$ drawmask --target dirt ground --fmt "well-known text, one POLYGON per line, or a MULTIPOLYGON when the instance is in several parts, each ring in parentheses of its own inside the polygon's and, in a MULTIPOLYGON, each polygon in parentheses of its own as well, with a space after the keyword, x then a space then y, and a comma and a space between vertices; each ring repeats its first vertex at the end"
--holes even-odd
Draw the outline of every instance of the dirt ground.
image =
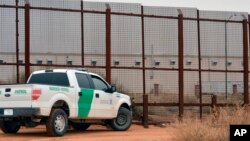
POLYGON ((149 128, 143 128, 143 126, 139 125, 133 124, 129 130, 121 132, 113 131, 111 129, 107 129, 106 127, 98 125, 94 125, 90 127, 87 131, 81 132, 72 130, 68 130, 68 131, 65 136, 56 138, 50 137, 47 136, 45 126, 39 126, 35 128, 24 128, 20 129, 18 133, 13 135, 11 135, 3 134, 0 130, 0 141, 39 141, 37 140, 44 141, 51 141, 49 140, 56 141, 72 141, 70 140, 77 141, 83 141, 81 140, 90 141, 171 141, 171 136, 173 132, 171 128, 165 127, 167 128, 163 128, 151 125, 149 128))

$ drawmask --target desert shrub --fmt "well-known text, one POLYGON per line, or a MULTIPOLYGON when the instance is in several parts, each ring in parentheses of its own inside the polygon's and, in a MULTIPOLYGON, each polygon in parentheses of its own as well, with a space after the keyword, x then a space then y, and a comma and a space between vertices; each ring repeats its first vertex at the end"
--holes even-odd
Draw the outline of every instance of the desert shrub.
POLYGON ((229 107, 217 108, 216 112, 208 116, 202 120, 198 119, 200 118, 195 119, 190 117, 191 118, 184 118, 182 122, 176 121, 172 126, 176 131, 174 135, 173 134, 173 139, 176 141, 200 141, 204 140, 209 141, 228 141, 229 139, 229 125, 232 124, 249 124, 250 122, 250 117, 249 108, 247 107, 235 106, 237 107, 229 107))

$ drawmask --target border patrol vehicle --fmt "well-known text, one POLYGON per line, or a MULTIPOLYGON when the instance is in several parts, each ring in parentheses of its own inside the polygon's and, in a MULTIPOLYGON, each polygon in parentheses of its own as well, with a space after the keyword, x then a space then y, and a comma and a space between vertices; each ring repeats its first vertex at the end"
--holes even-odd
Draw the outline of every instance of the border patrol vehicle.
POLYGON ((115 87, 108 84, 101 76, 87 71, 83 69, 79 70, 71 69, 55 69, 53 70, 42 70, 33 72, 28 79, 27 84, 13 85, 0 85, 0 128, 5 133, 17 133, 21 126, 34 127, 40 124, 45 124, 47 132, 50 136, 63 136, 66 132, 70 124, 75 130, 85 130, 92 124, 101 124, 109 126, 113 129, 119 131, 125 131, 130 127, 132 120, 132 113, 130 96, 117 92, 115 87))

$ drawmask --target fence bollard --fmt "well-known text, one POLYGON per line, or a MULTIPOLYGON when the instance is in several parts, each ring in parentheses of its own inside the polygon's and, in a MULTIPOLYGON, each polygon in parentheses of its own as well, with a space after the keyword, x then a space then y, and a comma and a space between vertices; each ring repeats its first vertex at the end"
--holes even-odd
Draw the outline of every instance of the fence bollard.
POLYGON ((143 95, 143 124, 144 128, 148 128, 148 95, 143 95))
POLYGON ((213 94, 211 98, 212 104, 211 102, 211 106, 213 114, 217 113, 216 104, 217 106, 217 96, 213 94))
POLYGON ((216 107, 217 101, 217 96, 216 95, 212 95, 211 100, 212 98, 211 102, 212 100, 212 104, 211 107, 214 108, 216 107))
POLYGON ((233 95, 237 95, 238 91, 237 89, 237 85, 235 83, 233 86, 233 95))

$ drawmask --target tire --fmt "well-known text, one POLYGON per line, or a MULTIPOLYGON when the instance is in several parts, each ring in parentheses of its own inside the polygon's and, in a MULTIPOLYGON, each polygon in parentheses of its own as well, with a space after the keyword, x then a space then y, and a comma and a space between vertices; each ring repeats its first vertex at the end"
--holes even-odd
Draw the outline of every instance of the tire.
POLYGON ((16 134, 19 130, 21 126, 21 125, 14 121, 1 121, 0 124, 1 129, 4 133, 9 134, 16 134))
POLYGON ((52 109, 51 113, 46 122, 46 127, 48 135, 55 137, 63 136, 66 132, 68 127, 68 119, 67 115, 64 110, 60 109, 52 109))
POLYGON ((116 131, 124 131, 128 130, 131 125, 132 121, 132 112, 129 110, 123 107, 120 107, 116 118, 111 120, 109 124, 112 129, 116 131))
POLYGON ((83 131, 87 130, 90 126, 90 124, 88 123, 76 123, 72 122, 72 126, 75 130, 79 131, 83 131))

